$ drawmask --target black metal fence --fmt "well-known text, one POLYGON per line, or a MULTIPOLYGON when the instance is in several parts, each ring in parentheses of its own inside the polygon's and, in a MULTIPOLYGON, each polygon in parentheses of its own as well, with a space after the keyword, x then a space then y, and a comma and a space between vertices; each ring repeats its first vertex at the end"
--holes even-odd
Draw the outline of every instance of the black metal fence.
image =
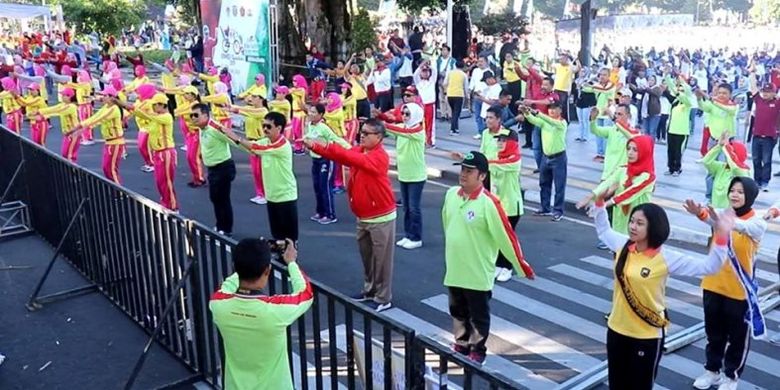
MULTIPOLYGON (((134 369, 128 366, 127 388, 131 387, 153 340, 191 369, 193 375, 174 384, 205 381, 216 387, 221 387, 223 347, 208 307, 210 297, 225 277, 231 273, 230 254, 235 242, 194 221, 167 212, 159 205, 88 170, 75 165, 15 134, 0 127, 0 195, 7 188, 6 201, 19 200, 28 205, 32 227, 62 255, 90 282, 89 286, 43 297, 37 295, 48 274, 47 270, 27 305, 32 310, 40 308, 43 303, 93 289, 100 291, 151 336, 134 369)), ((367 309, 327 286, 312 280, 314 301, 311 309, 287 330, 289 357, 297 389, 348 388, 382 389, 487 388, 492 389, 515 388, 515 384, 498 373, 489 373, 437 342, 415 333, 413 329, 367 309)), ((289 292, 286 268, 275 261, 269 294, 289 292)))

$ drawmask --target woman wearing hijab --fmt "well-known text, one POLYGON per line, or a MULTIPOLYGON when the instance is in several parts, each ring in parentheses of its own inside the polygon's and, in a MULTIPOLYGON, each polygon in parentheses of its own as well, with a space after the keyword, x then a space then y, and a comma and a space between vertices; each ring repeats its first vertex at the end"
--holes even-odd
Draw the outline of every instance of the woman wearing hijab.
POLYGON ((708 174, 713 177, 712 192, 710 202, 714 208, 721 209, 729 207, 731 203, 729 199, 728 190, 733 177, 750 176, 750 166, 746 163, 747 155, 747 149, 743 143, 735 140, 729 141, 728 136, 725 131, 718 144, 709 150, 706 155, 702 158, 701 162, 707 170, 708 174), (718 158, 722 153, 726 161, 719 161, 718 158))
MULTIPOLYGON (((137 141, 139 152, 145 165, 140 168, 145 172, 154 172, 154 164, 152 152, 149 145, 149 132, 150 122, 141 116, 135 116, 135 118, 138 130, 137 141)), ((143 84, 134 88, 133 91, 136 95, 138 99, 134 109, 146 112, 152 114, 152 108, 149 102, 156 92, 156 87, 152 84, 143 84)))
POLYGON ((232 104, 227 85, 220 81, 214 82, 214 94, 202 98, 202 102, 210 104, 212 114, 212 118, 226 128, 232 128, 232 121, 228 112, 223 108, 232 104))
MULTIPOLYGON (((346 134, 345 126, 346 116, 342 101, 340 94, 331 92, 322 102, 326 105, 326 111, 324 115, 325 124, 330 127, 333 132, 339 137, 345 140, 346 134)), ((335 164, 332 179, 332 185, 334 193, 341 193, 345 192, 344 183, 344 173, 342 164, 335 164)))
POLYGON ((122 92, 128 94, 136 92, 136 89, 142 85, 149 84, 149 79, 146 75, 146 69, 144 65, 139 65, 134 67, 134 78, 131 82, 127 84, 122 92))
POLYGON ((0 78, 0 84, 4 90, 0 94, 0 101, 2 105, 2 109, 6 116, 6 122, 8 129, 18 134, 21 134, 21 129, 23 117, 22 109, 16 98, 19 94, 18 93, 17 85, 13 78, 9 77, 0 78))
POLYGON ((426 139, 424 127, 424 112, 421 106, 415 103, 408 103, 401 107, 401 115, 403 119, 403 125, 386 123, 385 128, 387 132, 396 138, 396 145, 398 177, 404 209, 404 224, 405 236, 395 244, 409 250, 419 248, 423 245, 422 238, 422 215, 420 207, 420 203, 423 190, 427 177, 425 158, 425 145, 426 139))
MULTIPOLYGON (((88 71, 84 70, 80 70, 77 74, 77 78, 76 82, 66 83, 65 86, 73 89, 76 93, 76 102, 78 106, 79 118, 82 122, 91 117, 93 113, 92 100, 91 96, 92 92, 92 80, 88 71)), ((94 144, 93 136, 91 127, 86 127, 82 133, 82 145, 90 145, 94 144)))
MULTIPOLYGON (((758 305, 758 287, 754 279, 755 257, 758 251, 760 242, 767 228, 767 222, 751 208, 759 192, 759 188, 755 181, 747 177, 733 177, 730 182, 728 193, 729 206, 736 215, 734 228, 730 233, 730 247, 727 253, 727 261, 716 274, 704 277, 702 281, 705 330, 707 337, 705 372, 695 380, 693 386, 698 389, 708 389, 712 386, 719 386, 718 390, 737 390, 738 379, 742 374, 750 345, 749 340, 751 333, 754 338, 762 337, 765 332, 765 324, 758 305)), ((714 209, 702 207, 689 198, 685 203, 685 209, 707 224, 714 225, 714 220, 710 217, 714 209)))
POLYGON ((618 232, 610 228, 606 209, 608 193, 598 193, 593 212, 598 238, 616 253, 614 271, 615 277, 611 311, 608 319, 607 344, 608 378, 611 389, 652 390, 663 349, 666 332, 670 324, 666 311, 665 294, 667 281, 670 275, 687 276, 703 276, 717 273, 723 265, 727 255, 729 235, 734 225, 734 212, 727 212, 720 215, 713 213, 712 218, 716 233, 714 243, 708 256, 690 256, 662 247, 670 233, 669 221, 663 208, 653 203, 640 204, 630 211, 628 234, 618 232))
POLYGON ((268 96, 267 91, 267 87, 265 84, 265 77, 262 73, 258 73, 255 77, 255 83, 250 86, 244 91, 237 95, 237 98, 243 100, 251 96, 259 96, 266 100, 268 96))
POLYGON ((653 154, 654 140, 651 136, 642 135, 631 138, 627 144, 627 165, 619 168, 613 174, 603 181, 587 196, 577 204, 577 208, 583 208, 599 194, 610 192, 614 194, 608 202, 610 206, 615 205, 612 216, 612 229, 622 234, 627 234, 630 220, 631 210, 639 205, 650 202, 656 179, 655 175, 653 154))
MULTIPOLYGON (((516 131, 510 130, 506 132, 501 132, 494 136, 497 142, 498 152, 497 159, 489 160, 490 182, 491 187, 489 191, 498 197, 514 233, 520 218, 524 213, 520 182, 521 164, 521 154, 518 135, 516 131)), ((500 250, 496 263, 496 273, 495 277, 498 282, 506 282, 511 279, 513 266, 500 250)))
POLYGON ((27 86, 28 95, 21 97, 17 97, 17 103, 26 108, 26 115, 31 124, 31 133, 33 142, 37 144, 45 147, 46 136, 49 126, 48 122, 44 117, 39 117, 38 112, 40 109, 48 107, 46 101, 41 95, 41 88, 39 84, 35 83, 32 83, 27 86))
POLYGON ((301 74, 297 74, 292 77, 293 86, 290 90, 290 94, 292 95, 292 106, 291 135, 293 143, 293 150, 295 154, 304 154, 302 141, 304 121, 307 115, 305 108, 306 102, 306 98, 308 91, 308 84, 305 78, 301 74))

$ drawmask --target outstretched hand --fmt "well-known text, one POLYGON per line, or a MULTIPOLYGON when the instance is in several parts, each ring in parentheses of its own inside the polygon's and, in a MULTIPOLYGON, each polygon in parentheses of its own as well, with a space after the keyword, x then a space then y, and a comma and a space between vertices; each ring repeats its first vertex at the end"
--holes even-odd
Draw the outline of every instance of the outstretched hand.
POLYGON ((684 202, 683 206, 686 211, 691 214, 697 216, 701 210, 702 206, 694 201, 693 199, 688 199, 684 202))

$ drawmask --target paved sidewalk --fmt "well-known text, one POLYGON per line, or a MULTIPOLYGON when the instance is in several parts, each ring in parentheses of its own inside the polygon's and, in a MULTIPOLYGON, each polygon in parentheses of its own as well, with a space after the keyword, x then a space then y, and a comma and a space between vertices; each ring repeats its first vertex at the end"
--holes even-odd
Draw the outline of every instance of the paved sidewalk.
MULTIPOLYGON (((699 150, 701 132, 693 135, 683 158, 683 173, 678 177, 663 175, 667 170, 666 145, 656 143, 655 152, 655 161, 657 181, 652 201, 663 206, 667 212, 672 225, 672 234, 671 239, 705 246, 710 233, 709 227, 684 211, 681 205, 685 199, 692 198, 700 202, 705 202, 704 192, 706 172, 698 161, 701 157, 699 150)), ((598 184, 601 176, 603 164, 591 161, 595 154, 595 135, 586 143, 577 142, 573 139, 579 136, 578 123, 570 124, 567 136, 568 175, 565 199, 568 213, 577 213, 573 206, 598 184)), ((473 118, 462 118, 460 124, 461 134, 457 136, 449 136, 449 123, 437 120, 437 134, 436 149, 427 149, 426 160, 429 170, 429 175, 456 182, 459 171, 449 156, 449 151, 461 151, 478 150, 480 141, 473 139, 476 129, 473 118)), ((533 174, 535 164, 532 149, 522 149, 523 156, 521 181, 522 187, 526 192, 525 199, 535 202, 539 201, 538 174, 533 174)), ((762 260, 773 263, 776 261, 777 249, 780 245, 780 224, 771 223, 762 243, 759 256, 762 260)), ((760 214, 780 197, 780 180, 773 180, 769 186, 769 192, 759 194, 755 207, 760 214)), ((775 156, 773 163, 773 172, 780 172, 780 160, 775 156)), ((395 152, 390 140, 388 148, 393 156, 395 152)), ((525 136, 521 133, 521 145, 525 136)))

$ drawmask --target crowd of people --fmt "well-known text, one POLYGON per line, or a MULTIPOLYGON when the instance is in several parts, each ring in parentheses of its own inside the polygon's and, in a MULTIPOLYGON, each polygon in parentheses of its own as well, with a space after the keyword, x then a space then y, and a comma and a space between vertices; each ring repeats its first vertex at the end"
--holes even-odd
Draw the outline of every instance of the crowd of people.
MULTIPOLYGON (((59 117, 62 157, 78 164, 80 149, 103 139, 102 173, 120 185, 123 159, 129 128, 137 129, 137 149, 160 194, 160 204, 174 213, 180 210, 174 181, 179 147, 184 150, 193 188, 208 187, 217 231, 228 236, 234 231, 231 184, 238 174, 252 175, 254 190, 248 200, 266 207, 272 239, 288 242, 286 254, 295 293, 276 300, 266 297, 256 302, 258 313, 275 313, 274 329, 289 325, 311 305, 311 288, 294 261, 299 232, 298 187, 292 161, 310 157, 315 209, 308 219, 323 226, 339 222, 333 196, 345 191, 357 220, 356 238, 363 263, 364 284, 353 298, 378 312, 391 308, 394 248, 414 250, 423 246, 424 230, 420 205, 426 180, 426 148, 436 148, 437 121, 449 121, 449 137, 459 137, 464 106, 472 114, 479 150, 449 153, 461 167, 458 186, 449 189, 443 202, 444 256, 456 352, 483 364, 490 327, 490 297, 495 281, 534 276, 514 230, 524 212, 520 173, 522 148, 532 148, 539 180, 541 208, 533 214, 559 221, 563 218, 567 173, 567 132, 576 121, 579 143, 596 139, 593 162, 602 166, 602 181, 577 207, 592 206, 600 247, 616 253, 613 307, 608 316, 607 349, 610 385, 616 388, 652 388, 667 327, 664 293, 668 275, 703 276, 705 324, 708 342, 705 371, 693 384, 696 388, 736 389, 749 348, 748 337, 764 337, 766 330, 758 305, 754 272, 757 251, 769 220, 780 215, 780 204, 761 216, 751 208, 759 191, 767 191, 780 116, 780 58, 762 50, 754 53, 688 49, 602 51, 589 67, 562 51, 553 65, 533 55, 533 46, 525 37, 503 36, 490 50, 476 40, 467 58, 453 58, 446 44, 431 51, 423 27, 416 27, 406 40, 393 30, 379 53, 370 48, 330 65, 315 48, 306 56, 306 72, 292 77, 289 85, 273 84, 260 73, 246 90, 233 92, 229 74, 214 66, 172 57, 163 64, 148 63, 142 56, 116 56, 109 37, 101 56, 92 57, 68 34, 3 37, 3 49, 12 62, 2 66, 0 101, 7 129, 46 147, 51 118, 59 117), (708 256, 687 257, 663 246, 671 229, 664 209, 652 202, 656 183, 655 152, 666 144, 669 176, 680 176, 687 141, 700 126, 702 138, 701 161, 707 170, 706 205, 687 199, 685 209, 713 227, 713 244, 708 256), (390 160, 383 143, 388 136, 394 137, 401 202, 395 200, 390 177, 390 160), (238 172, 232 153, 248 153, 251 172, 238 172), (403 205, 403 237, 396 241, 397 206, 403 205), (753 173, 748 165, 746 142, 753 142, 753 173), (234 130, 234 116, 243 117, 243 133, 234 130), (125 61, 133 71, 129 79, 119 70, 125 61), (159 81, 148 76, 147 65, 160 73, 159 81), (737 118, 745 112, 745 127, 737 118)), ((253 380, 247 369, 282 382, 287 358, 272 367, 263 362, 237 367, 238 346, 256 343, 235 317, 237 299, 260 294, 268 279, 268 262, 253 262, 252 258, 268 257, 261 241, 243 240, 233 255, 236 274, 227 279, 211 302, 215 320, 226 341, 227 384, 253 380)), ((281 335, 270 352, 287 352, 281 335)))

